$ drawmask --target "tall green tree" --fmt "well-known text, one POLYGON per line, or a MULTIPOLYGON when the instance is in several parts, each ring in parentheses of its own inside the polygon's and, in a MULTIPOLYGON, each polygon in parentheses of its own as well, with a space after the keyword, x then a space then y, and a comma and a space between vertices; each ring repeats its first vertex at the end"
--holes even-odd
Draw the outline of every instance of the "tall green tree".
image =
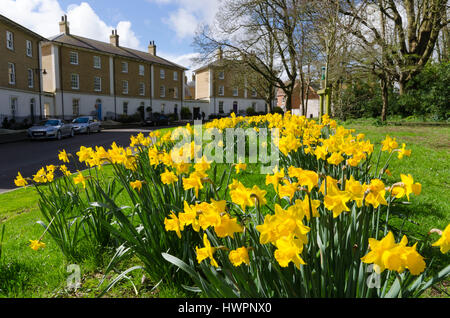
POLYGON ((349 17, 354 27, 351 33, 368 46, 376 46, 384 51, 382 56, 385 61, 385 70, 390 72, 399 85, 400 95, 404 94, 408 83, 413 77, 421 72, 431 57, 442 28, 446 27, 448 23, 446 12, 448 5, 448 0, 365 0, 361 1, 355 0, 340 0, 340 12, 344 17, 349 17), (381 14, 389 28, 385 34, 381 32, 379 23, 374 22, 374 15, 381 14))

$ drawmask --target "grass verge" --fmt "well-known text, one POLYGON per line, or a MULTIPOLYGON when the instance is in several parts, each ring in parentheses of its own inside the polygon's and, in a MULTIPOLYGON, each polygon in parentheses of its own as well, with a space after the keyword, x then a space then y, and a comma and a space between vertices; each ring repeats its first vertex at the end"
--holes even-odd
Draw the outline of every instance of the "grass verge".
MULTIPOLYGON (((67 264, 57 245, 50 239, 45 240, 46 248, 35 252, 29 248, 29 240, 39 238, 43 230, 36 222, 41 218, 38 206, 38 195, 32 186, 0 195, 0 223, 6 226, 2 258, 0 262, 0 297, 17 298, 39 297, 43 298, 60 297, 96 297, 99 293, 98 285, 111 256, 112 251, 103 255, 90 255, 80 265, 81 273, 81 288, 74 292, 67 291, 67 264)), ((345 127, 354 129, 359 133, 364 133, 376 146, 376 154, 385 135, 396 137, 399 144, 406 143, 408 149, 412 149, 412 157, 401 160, 393 160, 389 168, 392 174, 389 181, 398 181, 401 173, 410 173, 416 181, 422 183, 422 195, 413 198, 409 205, 399 205, 394 208, 396 218, 393 224, 417 238, 428 237, 428 232, 433 228, 443 229, 450 221, 450 142, 450 127, 408 126, 376 126, 368 122, 343 123, 345 127)), ((149 281, 141 270, 129 273, 129 278, 116 285, 105 297, 152 297, 175 298, 193 297, 192 294, 171 286, 155 286, 156 282, 149 281)), ((257 185, 265 189, 265 177, 250 165, 249 170, 240 175, 240 180, 247 186, 257 185)), ((441 268, 450 262, 450 256, 440 254, 438 249, 426 252, 425 258, 437 257, 436 268, 441 268)), ((448 297, 449 283, 447 280, 435 289, 430 289, 424 297, 448 297)), ((139 260, 131 256, 117 266, 115 273, 119 273, 132 266, 139 265, 139 260)), ((105 167, 105 177, 112 177, 112 171, 105 167)), ((434 241, 438 238, 435 233, 428 238, 434 241)), ((268 188, 268 199, 274 190, 268 188)), ((382 163, 388 154, 383 154, 382 163)), ((108 278, 112 278, 115 274, 111 274, 108 278)))

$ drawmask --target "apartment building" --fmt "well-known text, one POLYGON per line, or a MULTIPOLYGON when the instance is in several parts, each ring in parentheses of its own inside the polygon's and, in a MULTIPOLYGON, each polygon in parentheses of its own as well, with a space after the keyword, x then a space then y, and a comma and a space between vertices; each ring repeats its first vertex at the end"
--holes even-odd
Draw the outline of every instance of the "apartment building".
POLYGON ((26 120, 29 122, 33 122, 41 116, 42 102, 41 92, 42 74, 43 70, 40 64, 40 59, 41 53, 39 44, 44 38, 30 30, 5 17, 0 14, 0 75, 0 116, 0 126, 5 118, 19 122, 26 120))
POLYGON ((155 43, 151 41, 148 47, 148 53, 120 46, 120 39, 116 29, 112 31, 109 43, 78 36, 70 33, 70 26, 66 16, 63 16, 59 24, 61 33, 42 43, 42 65, 47 71, 43 78, 43 89, 45 93, 43 110, 46 116, 55 116, 69 119, 83 115, 92 115, 102 120, 107 119, 116 119, 122 115, 132 115, 144 108, 147 117, 150 112, 158 112, 168 114, 179 113, 183 104, 184 76, 185 68, 162 58, 157 56, 155 43))
MULTIPOLYGON (((194 115, 199 112, 203 112, 208 116, 212 114, 228 114, 232 112, 237 114, 244 113, 248 108, 252 108, 257 112, 266 112, 268 108, 265 100, 251 84, 251 71, 246 73, 242 71, 242 66, 239 62, 227 60, 223 58, 223 53, 220 48, 217 53, 217 59, 211 63, 200 68, 194 71, 195 75, 195 99, 199 104, 194 106, 194 115)), ((271 106, 276 104, 275 98, 271 106)))

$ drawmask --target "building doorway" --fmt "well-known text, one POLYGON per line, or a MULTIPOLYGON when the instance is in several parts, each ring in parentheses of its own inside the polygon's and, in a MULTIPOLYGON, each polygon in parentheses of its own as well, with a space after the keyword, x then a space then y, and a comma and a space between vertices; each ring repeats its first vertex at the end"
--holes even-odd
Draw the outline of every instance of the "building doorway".
POLYGON ((235 101, 233 103, 233 111, 236 115, 238 112, 238 103, 239 102, 235 101))
POLYGON ((35 122, 35 100, 33 97, 30 101, 30 109, 31 123, 34 124, 35 122))
POLYGON ((97 119, 101 121, 102 119, 102 102, 99 98, 98 100, 97 98, 95 107, 97 111, 97 119))

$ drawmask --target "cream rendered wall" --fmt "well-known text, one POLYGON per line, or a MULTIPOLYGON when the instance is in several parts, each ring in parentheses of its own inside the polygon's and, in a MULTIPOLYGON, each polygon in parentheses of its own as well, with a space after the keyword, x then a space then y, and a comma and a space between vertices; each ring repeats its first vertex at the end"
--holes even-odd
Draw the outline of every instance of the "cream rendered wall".
POLYGON ((40 116, 39 97, 39 93, 28 92, 17 90, 0 88, 0 120, 3 120, 4 116, 10 119, 12 118, 11 105, 11 98, 17 98, 17 105, 15 113, 15 117, 16 121, 20 121, 31 116, 31 100, 34 99, 34 112, 35 116, 40 116))

